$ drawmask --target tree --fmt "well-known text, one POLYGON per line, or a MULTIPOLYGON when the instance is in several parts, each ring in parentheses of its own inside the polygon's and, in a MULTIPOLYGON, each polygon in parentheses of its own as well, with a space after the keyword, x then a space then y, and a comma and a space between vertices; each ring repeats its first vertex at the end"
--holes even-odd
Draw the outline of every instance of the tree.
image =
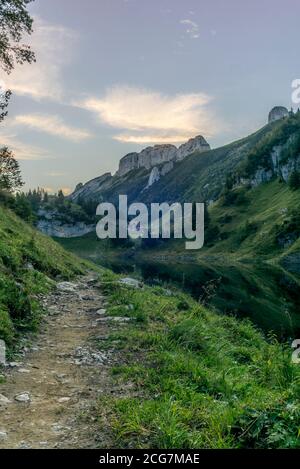
POLYGON ((26 221, 31 223, 33 221, 34 217, 31 205, 28 200, 25 194, 23 193, 21 194, 17 194, 16 196, 14 205, 13 209, 18 216, 19 216, 26 221))
POLYGON ((6 117, 7 113, 6 109, 8 105, 10 97, 11 97, 11 91, 2 91, 0 88, 0 122, 6 117))
POLYGON ((21 177, 21 170, 20 172, 19 164, 15 159, 11 151, 6 147, 0 148, 0 190, 7 191, 11 193, 17 191, 24 184, 21 177))
POLYGON ((289 179, 289 187, 293 190, 295 190, 300 189, 300 175, 299 171, 296 171, 296 170, 292 172, 289 179))
POLYGON ((57 199, 56 201, 58 206, 60 206, 64 205, 65 197, 62 190, 59 190, 57 195, 57 199))
POLYGON ((22 64, 27 63, 31 63, 36 60, 34 53, 29 46, 24 44, 21 42, 24 35, 30 35, 32 32, 32 28, 33 20, 30 16, 27 10, 28 5, 32 0, 0 0, 0 66, 6 73, 10 73, 14 67, 16 63, 22 64))
MULTIPOLYGON (((22 38, 26 34, 31 35, 33 20, 30 16, 27 10, 27 6, 32 0, 0 0, 0 66, 5 72, 9 74, 17 63, 22 64, 27 63, 31 63, 35 61, 35 57, 34 53, 28 45, 21 44, 22 38)), ((3 90, 0 83, 0 122, 6 117, 7 113, 6 109, 8 105, 11 94, 11 90, 3 90)))

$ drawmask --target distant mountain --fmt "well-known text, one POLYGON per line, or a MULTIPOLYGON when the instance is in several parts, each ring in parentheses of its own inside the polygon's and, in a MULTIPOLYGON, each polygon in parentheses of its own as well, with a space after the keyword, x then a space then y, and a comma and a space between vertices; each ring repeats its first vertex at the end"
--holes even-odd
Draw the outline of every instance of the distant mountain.
MULTIPOLYGON (((222 147, 211 150, 204 138, 199 136, 183 145, 178 149, 171 145, 159 145, 147 148, 140 153, 131 153, 121 159, 119 169, 113 177, 109 172, 84 184, 78 185, 73 193, 69 196, 69 200, 78 203, 93 201, 107 201, 116 202, 119 194, 127 194, 129 201, 138 200, 142 202, 178 201, 215 201, 220 195, 228 178, 240 170, 241 174, 239 182, 249 183, 254 185, 271 178, 273 174, 280 174, 280 155, 284 148, 300 126, 298 115, 288 118, 283 114, 279 114, 271 111, 273 117, 271 122, 255 133, 247 137, 222 147), (252 169, 252 174, 242 175, 242 166, 249 166, 248 158, 259 146, 263 147, 269 144, 269 163, 264 162, 258 158, 252 169), (282 131, 284 136, 277 141, 282 131)), ((293 164, 282 169, 282 177, 287 180, 293 168, 293 164)))
MULTIPOLYGON (((67 200, 84 208, 89 214, 94 213, 97 204, 104 201, 117 204, 119 195, 126 194, 129 202, 137 201, 146 203, 159 202, 206 202, 210 204, 218 199, 225 189, 243 186, 255 187, 277 176, 287 183, 293 171, 300 170, 300 113, 294 114, 278 113, 275 107, 271 112, 272 118, 266 126, 249 136, 219 148, 211 150, 204 138, 199 136, 178 148, 168 145, 150 147, 139 153, 127 155, 121 159, 119 169, 115 175, 107 173, 91 180, 84 184, 79 184, 67 200)), ((80 236, 93 228, 81 226, 77 228, 72 226, 72 221, 68 220, 69 225, 64 234, 64 227, 53 230, 53 226, 56 222, 54 215, 39 224, 40 229, 47 234, 62 236, 80 236)), ((60 218, 59 225, 64 225, 60 218)))
POLYGON ((130 192, 129 198, 132 192, 132 181, 141 192, 144 189, 148 188, 168 173, 171 172, 177 163, 184 160, 188 156, 193 153, 201 154, 210 150, 210 146, 202 136, 197 136, 177 148, 173 145, 156 145, 153 147, 147 147, 139 153, 130 153, 121 158, 118 171, 113 177, 110 172, 100 176, 89 181, 85 184, 78 184, 75 190, 68 198, 74 202, 85 200, 95 200, 105 193, 115 192, 119 186, 124 191, 124 181, 126 187, 124 193, 130 192))

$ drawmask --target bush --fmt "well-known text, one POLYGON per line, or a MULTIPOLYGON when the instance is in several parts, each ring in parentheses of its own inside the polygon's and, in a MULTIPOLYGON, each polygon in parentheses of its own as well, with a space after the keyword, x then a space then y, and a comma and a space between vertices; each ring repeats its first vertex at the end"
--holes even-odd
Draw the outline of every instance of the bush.
POLYGON ((254 222, 251 222, 247 221, 243 226, 238 229, 237 234, 237 239, 238 243, 242 243, 244 241, 250 236, 256 233, 258 229, 258 224, 254 222))
POLYGON ((292 190, 296 190, 300 189, 300 175, 299 171, 296 171, 296 170, 292 172, 289 179, 289 186, 292 190))
POLYGON ((6 308, 2 306, 0 306, 0 339, 4 340, 7 345, 11 345, 13 341, 14 335, 14 328, 8 312, 6 308))
POLYGON ((0 283, 0 300, 2 304, 5 304, 8 311, 12 320, 22 320, 31 316, 31 306, 30 301, 28 296, 21 286, 16 284, 13 280, 6 279, 5 282, 1 278, 0 283))

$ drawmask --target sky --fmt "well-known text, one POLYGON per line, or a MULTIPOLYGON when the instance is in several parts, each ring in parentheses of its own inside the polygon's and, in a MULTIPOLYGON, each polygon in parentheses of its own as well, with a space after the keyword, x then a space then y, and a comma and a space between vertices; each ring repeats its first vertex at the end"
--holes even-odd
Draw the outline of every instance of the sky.
POLYGON ((178 145, 201 133, 214 148, 247 135, 265 125, 269 110, 276 105, 291 106, 291 82, 300 77, 300 67, 298 50, 300 5, 298 0, 186 0, 41 0, 35 0, 29 8, 34 20, 34 31, 31 37, 23 39, 36 51, 36 64, 19 66, 8 76, 1 72, 0 84, 13 90, 8 116, 0 127, 0 144, 10 146, 20 163, 26 188, 45 187, 50 193, 62 188, 67 194, 80 182, 85 182, 106 172, 116 172, 120 158, 129 152, 140 151, 146 146, 163 143, 178 145))

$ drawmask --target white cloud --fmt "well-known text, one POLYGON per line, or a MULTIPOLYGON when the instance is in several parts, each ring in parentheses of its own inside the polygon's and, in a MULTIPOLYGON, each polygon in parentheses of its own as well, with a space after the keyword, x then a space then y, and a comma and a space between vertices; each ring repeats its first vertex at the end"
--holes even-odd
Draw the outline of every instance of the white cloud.
POLYGON ((17 136, 13 133, 2 133, 0 136, 0 147, 7 146, 11 150, 12 150, 17 160, 39 160, 43 159, 50 158, 50 154, 45 150, 37 146, 27 144, 19 140, 17 136))
POLYGON ((184 25, 186 34, 192 38, 193 39, 197 39, 200 37, 199 32, 199 27, 197 23, 196 22, 189 19, 182 19, 181 21, 180 19, 180 24, 184 25))
POLYGON ((62 177, 66 175, 66 173, 57 171, 51 171, 45 174, 48 176, 51 177, 62 177))
POLYGON ((26 115, 20 115, 16 116, 14 120, 14 124, 19 125, 23 125, 36 130, 77 142, 91 138, 92 134, 88 131, 84 129, 75 128, 64 123, 64 122, 61 118, 57 116, 38 114, 28 114, 26 115))
POLYGON ((172 96, 168 96, 156 91, 126 86, 115 86, 107 91, 103 98, 90 97, 75 105, 96 113, 101 122, 110 126, 125 131, 120 134, 115 135, 115 139, 120 141, 140 143, 181 142, 200 133, 207 137, 214 135, 218 129, 218 123, 207 106, 212 99, 204 93, 179 94, 172 96))
POLYGON ((71 30, 62 26, 49 24, 39 18, 35 18, 34 25, 34 32, 27 41, 36 55, 36 63, 20 65, 17 65, 14 71, 6 79, 6 86, 18 95, 28 95, 37 100, 44 99, 49 99, 59 101, 63 99, 62 75, 63 67, 70 62, 76 39, 76 34, 71 30))
POLYGON ((187 141, 190 136, 184 135, 179 135, 181 134, 176 135, 166 136, 158 134, 140 135, 132 135, 125 133, 121 133, 113 138, 118 141, 126 143, 149 144, 154 144, 158 143, 163 144, 169 144, 182 143, 187 141))

